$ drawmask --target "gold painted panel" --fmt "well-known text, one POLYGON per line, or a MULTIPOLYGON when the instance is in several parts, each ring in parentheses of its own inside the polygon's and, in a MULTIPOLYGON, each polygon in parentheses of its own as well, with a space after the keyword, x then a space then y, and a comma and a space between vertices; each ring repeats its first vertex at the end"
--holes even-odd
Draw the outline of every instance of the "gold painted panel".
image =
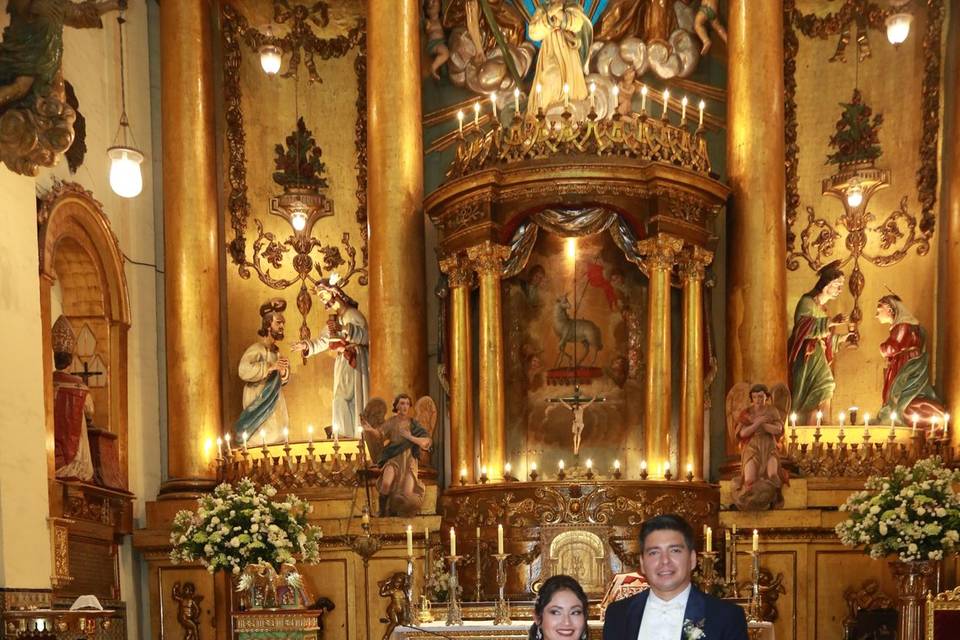
POLYGON ((350 596, 353 588, 354 564, 359 564, 359 558, 347 551, 336 551, 331 554, 325 551, 321 561, 315 565, 302 565, 298 567, 303 577, 309 594, 314 598, 326 597, 333 601, 335 608, 323 616, 324 632, 326 638, 343 638, 356 637, 356 612, 351 602, 356 600, 350 596))
MULTIPOLYGON (((844 212, 839 200, 821 195, 821 181, 836 172, 836 166, 824 164, 831 150, 828 143, 841 113, 840 102, 849 102, 854 88, 860 88, 865 103, 884 117, 878 140, 884 152, 876 166, 891 171, 890 187, 876 193, 869 202, 868 211, 876 217, 868 226, 876 226, 905 199, 907 213, 920 220, 922 207, 918 176, 930 154, 939 155, 934 143, 932 152, 923 150, 924 123, 923 94, 928 60, 939 57, 940 41, 935 39, 932 48, 926 47, 927 7, 940 2, 919 3, 914 13, 916 17, 909 39, 896 49, 888 43, 883 30, 869 29, 870 56, 857 63, 856 25, 852 27, 853 38, 846 50, 846 61, 828 62, 836 51, 840 36, 831 35, 823 39, 806 37, 797 30, 798 48, 796 59, 796 141, 800 148, 796 163, 798 205, 793 229, 799 249, 801 229, 806 225, 807 206, 832 223, 844 212)), ((881 268, 861 260, 866 284, 860 301, 863 312, 860 347, 841 350, 833 363, 837 385, 832 404, 832 415, 853 405, 875 414, 880 405, 884 362, 877 347, 887 337, 889 327, 874 319, 877 299, 891 290, 897 293, 930 334, 929 352, 935 353, 936 288, 938 252, 935 232, 928 255, 920 256, 912 251, 898 264, 881 268)), ((787 323, 792 328, 794 309, 801 295, 813 286, 817 276, 802 258, 798 270, 787 272, 787 323)), ((822 0, 797 0, 784 6, 795 6, 802 13, 822 17, 839 9, 839 3, 822 0)), ((830 314, 851 312, 853 300, 848 289, 827 307, 830 314)), ((885 253, 879 234, 869 231, 865 252, 874 255, 885 253)), ((831 259, 847 257, 844 247, 846 231, 838 226, 841 234, 831 259)), ((850 265, 844 269, 849 278, 850 265)))
POLYGON ((878 581, 883 592, 892 596, 898 592, 884 560, 875 560, 859 551, 817 548, 813 552, 813 569, 815 573, 815 600, 812 613, 815 622, 814 635, 815 640, 824 640, 838 637, 842 630, 843 621, 848 615, 844 591, 850 587, 858 588, 867 580, 872 578, 878 581))
POLYGON ((188 567, 160 566, 157 573, 159 604, 159 638, 177 638, 186 637, 187 630, 177 618, 181 611, 187 619, 196 621, 199 632, 199 638, 217 638, 214 614, 214 577, 202 567, 188 567))
MULTIPOLYGON (((241 62, 238 70, 245 141, 246 196, 250 205, 246 233, 246 256, 252 258, 252 241, 257 234, 255 219, 261 221, 266 233, 274 233, 281 242, 294 233, 288 221, 269 213, 269 199, 283 191, 271 178, 274 171, 274 145, 283 143, 295 129, 297 116, 303 117, 321 150, 329 187, 325 193, 333 202, 334 215, 319 220, 313 228, 313 237, 325 244, 339 245, 341 236, 348 232, 360 264, 365 226, 358 223, 358 167, 356 131, 358 90, 365 77, 358 76, 357 62, 359 47, 352 47, 344 56, 323 60, 316 56, 316 68, 323 82, 311 83, 301 63, 299 81, 278 76, 268 77, 260 67, 259 57, 241 42, 241 62)), ((269 288, 253 273, 248 280, 240 276, 237 266, 225 251, 226 289, 226 330, 224 431, 228 431, 241 412, 243 386, 237 375, 238 362, 245 349, 258 339, 260 305, 269 298, 279 296, 287 302, 285 339, 280 348, 285 356, 298 335, 302 318, 297 310, 298 284, 280 291, 269 288)), ((333 358, 321 354, 304 362, 301 358, 291 358, 291 381, 283 390, 290 418, 290 438, 305 440, 308 423, 317 430, 331 422, 333 358)), ((319 38, 331 38, 345 34, 365 16, 365 1, 329 2, 329 25, 322 27, 309 23, 319 38)), ((238 0, 229 3, 253 26, 262 29, 272 21, 271 4, 252 0, 238 0)), ((327 315, 316 298, 306 321, 314 338, 326 323, 327 315)), ((360 303, 361 312, 368 313, 368 291, 354 277, 345 290, 360 303)), ((270 275, 275 278, 296 278, 290 251, 280 269, 271 268, 270 275)), ((231 213, 227 205, 223 212, 224 226, 231 234, 231 213)), ((223 145, 224 165, 230 166, 229 145, 223 145)), ((274 32, 282 36, 286 28, 274 24, 274 32)), ((229 178, 225 178, 224 194, 230 194, 229 178)), ((286 54, 282 71, 286 71, 289 59, 286 54)), ((273 440, 279 440, 279 434, 271 434, 273 440)))

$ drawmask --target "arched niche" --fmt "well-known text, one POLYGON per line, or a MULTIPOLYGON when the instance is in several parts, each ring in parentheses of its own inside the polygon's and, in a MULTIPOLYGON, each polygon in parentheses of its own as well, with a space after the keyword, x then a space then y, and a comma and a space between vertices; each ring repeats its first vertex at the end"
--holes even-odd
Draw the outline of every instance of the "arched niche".
POLYGON ((56 182, 51 190, 39 200, 38 225, 41 316, 43 331, 47 442, 49 477, 53 477, 54 449, 51 327, 55 319, 53 306, 69 320, 84 352, 82 357, 75 358, 73 370, 101 371, 89 383, 95 404, 94 427, 114 433, 119 457, 119 489, 128 487, 127 335, 130 325, 130 306, 121 250, 100 203, 90 193, 75 183, 56 182), (55 288, 58 301, 55 306, 53 298, 55 288))

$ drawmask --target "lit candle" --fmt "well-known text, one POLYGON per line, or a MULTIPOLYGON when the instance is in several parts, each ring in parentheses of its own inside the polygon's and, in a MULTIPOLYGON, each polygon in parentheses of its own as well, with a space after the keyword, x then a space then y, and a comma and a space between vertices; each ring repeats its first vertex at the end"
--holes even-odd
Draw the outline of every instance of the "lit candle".
POLYGON ((823 412, 818 410, 816 413, 816 427, 820 429, 821 423, 822 425, 823 412))
POLYGON ((758 530, 754 529, 752 537, 752 550, 756 553, 759 549, 759 537, 758 530))
POLYGON ((456 556, 456 537, 454 527, 450 527, 450 556, 456 556))
POLYGON ((891 429, 893 429, 895 425, 897 418, 897 414, 894 410, 890 415, 890 421, 891 429))
POLYGON ((515 107, 515 112, 519 114, 520 109, 519 108, 519 100, 520 92, 519 88, 515 88, 513 93, 514 97, 515 107))
POLYGON ((699 116, 698 127, 703 127, 703 122, 705 106, 705 101, 700 99, 699 104, 699 116))
POLYGON ((663 474, 665 478, 670 471, 670 464, 669 460, 668 460, 663 463, 663 474))
POLYGON ((615 108, 618 103, 618 99, 620 91, 619 87, 618 85, 614 85, 612 89, 612 91, 614 98, 615 108))
POLYGON ((541 83, 537 83, 535 89, 537 96, 538 104, 542 95, 542 85, 541 83))
POLYGON ((504 466, 504 470, 506 475, 510 475, 512 471, 512 466, 510 462, 506 462, 504 466))
POLYGON ((593 109, 595 108, 595 98, 596 86, 595 82, 591 82, 589 88, 589 92, 590 108, 593 109))
POLYGON ((313 428, 312 424, 307 426, 308 440, 309 444, 313 444, 313 428))
POLYGON ((706 543, 706 552, 709 553, 713 551, 712 534, 712 528, 708 526, 707 528, 706 543))
POLYGON ((868 413, 864 413, 864 424, 865 430, 869 428, 869 424, 870 414, 868 413))
POLYGON ((686 116, 686 111, 688 103, 688 99, 687 96, 684 96, 681 101, 681 125, 685 124, 686 116))
POLYGON ((479 540, 481 533, 480 527, 478 525, 476 528, 476 539, 479 540))
POLYGON ((411 524, 406 525, 406 531, 407 553, 408 557, 413 557, 413 528, 411 524))
POLYGON ((621 466, 620 462, 617 458, 614 462, 614 469, 618 471, 620 470, 621 466))
POLYGON ((570 87, 568 83, 564 83, 563 87, 564 101, 564 105, 569 106, 570 87))
POLYGON ((226 450, 229 455, 231 452, 231 436, 229 433, 224 435, 224 440, 226 444, 226 450))
POLYGON ((692 475, 693 471, 693 465, 692 463, 688 463, 686 468, 688 475, 692 475))
POLYGON ((640 464, 641 471, 645 472, 647 469, 647 464, 646 460, 642 460, 640 464))
POLYGON ((669 89, 665 88, 663 92, 663 106, 662 117, 666 117, 668 109, 669 103, 670 94, 669 89))
POLYGON ((481 108, 479 101, 474 103, 473 108, 475 116, 475 127, 479 130, 479 116, 481 108))
POLYGON ((504 538, 503 525, 498 523, 497 529, 498 529, 497 533, 498 537, 498 554, 503 556, 504 552, 504 538))
POLYGON ((266 429, 261 429, 261 441, 262 447, 266 448, 266 429))
POLYGON ((493 118, 496 119, 497 117, 497 97, 495 92, 491 92, 490 97, 490 102, 491 100, 493 118))
POLYGON ((564 460, 561 459, 558 464, 558 467, 560 471, 563 471, 565 467, 565 465, 564 460))
POLYGON ((361 520, 363 524, 369 524, 370 522, 370 516, 369 512, 365 510, 366 511, 363 511, 361 520))
POLYGON ((424 531, 424 538, 425 548, 429 550, 429 541, 430 533, 429 526, 425 524, 424 531))
POLYGON ((244 451, 247 451, 247 446, 248 434, 245 430, 242 433, 242 447, 244 451))
POLYGON ((283 430, 284 443, 289 445, 289 429, 286 427, 284 427, 283 430))
POLYGON ((533 472, 537 471, 537 464, 536 462, 532 462, 530 465, 530 469, 532 473, 533 472))
POLYGON ((222 455, 222 438, 218 436, 216 440, 217 447, 218 453, 218 458, 223 456, 222 455))
POLYGON ((646 108, 646 104, 648 91, 648 87, 644 84, 641 88, 641 112, 645 114, 646 108))
POLYGON ((486 477, 487 475, 487 469, 486 465, 482 465, 481 468, 481 476, 486 477))
POLYGON ((332 430, 334 438, 334 442, 337 443, 339 442, 339 425, 333 425, 332 430))
POLYGON ((841 429, 844 427, 845 423, 846 416, 845 412, 841 411, 838 415, 839 421, 839 425, 841 429))
POLYGON ((916 433, 918 422, 918 416, 915 412, 912 417, 912 429, 911 436, 917 435, 916 434, 916 433))
POLYGON ((464 114, 462 110, 458 110, 457 114, 458 124, 458 131, 461 136, 463 132, 463 128, 464 114))
POLYGON ((465 482, 467 474, 467 468, 463 465, 460 469, 460 477, 461 481, 465 482))
POLYGON ((796 430, 797 423, 797 419, 798 417, 796 413, 791 413, 790 418, 792 424, 792 428, 796 430))
POLYGON ((586 462, 586 466, 588 470, 592 470, 593 465, 592 461, 593 460, 588 458, 586 462))

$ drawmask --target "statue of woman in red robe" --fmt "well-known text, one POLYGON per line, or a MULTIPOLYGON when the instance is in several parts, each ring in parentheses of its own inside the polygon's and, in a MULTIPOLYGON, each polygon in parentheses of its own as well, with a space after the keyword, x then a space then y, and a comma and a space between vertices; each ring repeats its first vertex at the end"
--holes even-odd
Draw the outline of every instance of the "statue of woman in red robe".
POLYGON ((877 417, 879 423, 888 423, 893 412, 897 413, 896 422, 912 425, 915 417, 918 424, 929 425, 936 421, 943 425, 944 407, 930 383, 929 357, 926 331, 904 305, 901 299, 893 293, 880 298, 877 305, 876 316, 879 322, 890 325, 889 337, 880 345, 880 351, 886 362, 882 395, 884 404, 877 417))

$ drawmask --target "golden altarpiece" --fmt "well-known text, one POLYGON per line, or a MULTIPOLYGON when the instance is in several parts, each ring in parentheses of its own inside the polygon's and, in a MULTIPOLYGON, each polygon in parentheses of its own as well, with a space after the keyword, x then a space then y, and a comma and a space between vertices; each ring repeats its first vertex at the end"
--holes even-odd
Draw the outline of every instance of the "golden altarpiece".
MULTIPOLYGON (((942 0, 909 3, 861 0, 760 2, 458 0, 320 1, 223 0, 162 3, 160 18, 168 454, 165 481, 132 539, 146 561, 150 624, 156 638, 305 637, 387 639, 431 618, 465 623, 430 628, 455 637, 525 637, 533 594, 545 577, 574 574, 598 605, 613 580, 637 570, 639 523, 656 513, 680 513, 693 524, 704 553, 698 583, 747 607, 758 636, 810 640, 855 633, 864 611, 898 608, 903 636, 919 638, 925 593, 955 586, 955 560, 946 559, 925 575, 909 574, 840 544, 838 505, 869 476, 936 454, 953 464, 958 437, 948 411, 960 415, 960 326, 950 321, 957 298, 960 174, 951 143, 960 124, 959 12, 942 0), (300 566, 313 609, 244 612, 231 576, 170 561, 172 520, 220 482, 244 478, 308 499, 324 533, 319 564, 300 566), (340 377, 358 375, 370 363, 353 403, 405 393, 434 401, 433 452, 421 455, 416 515, 377 516, 378 468, 351 422, 341 429, 340 377), (262 326, 264 300, 288 316, 283 354, 297 341, 317 341, 337 318, 330 291, 365 316, 367 341, 348 361, 289 354, 283 422, 241 435, 247 393, 237 367, 262 326), (916 326, 930 363, 923 405, 890 400, 887 312, 916 326), (782 433, 757 461, 741 455, 740 420, 761 383, 772 392, 782 433), (829 316, 821 368, 801 308, 813 297, 829 316), (572 12, 563 37, 566 49, 536 34, 550 8, 572 12), (801 392, 800 375, 829 381, 825 397, 801 392), (737 541, 738 531, 757 531, 753 552, 737 541), (481 632, 471 628, 509 617, 516 623, 481 632), (455 565, 461 592, 450 593, 448 561, 455 565)), ((83 363, 95 400, 110 480, 91 485, 50 479, 56 595, 65 599, 83 590, 119 600, 110 554, 133 527, 126 477, 126 339, 130 316, 120 250, 91 194, 61 184, 40 207, 41 295, 45 327, 60 310, 94 348, 83 363)))

